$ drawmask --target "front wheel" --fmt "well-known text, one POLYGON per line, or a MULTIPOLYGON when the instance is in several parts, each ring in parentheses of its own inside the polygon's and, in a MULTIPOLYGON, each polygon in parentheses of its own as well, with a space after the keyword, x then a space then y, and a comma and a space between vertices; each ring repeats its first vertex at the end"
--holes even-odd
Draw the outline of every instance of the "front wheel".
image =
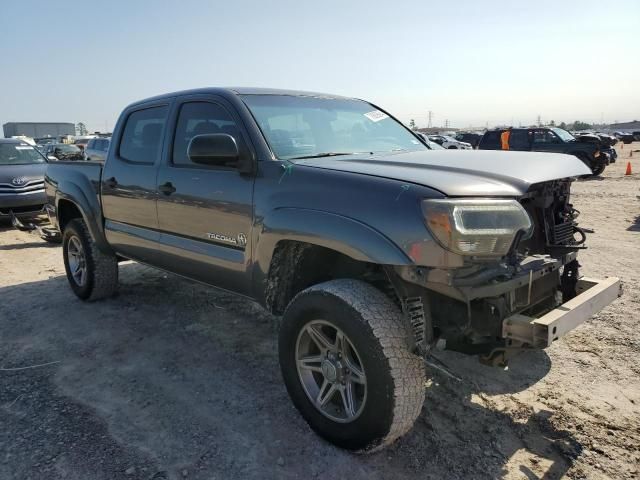
POLYGON ((73 219, 65 226, 62 240, 63 256, 65 269, 70 286, 76 295, 83 300, 93 301, 111 296, 116 292, 118 281, 118 268, 117 259, 115 255, 105 253, 99 250, 90 234, 86 225, 82 219, 73 219))
POLYGON ((601 175, 605 169, 605 165, 603 164, 598 164, 600 165, 596 165, 592 170, 593 175, 596 176, 601 175))
POLYGON ((279 354, 282 373, 288 391, 294 404, 313 429, 320 435, 338 446, 352 450, 369 450, 383 447, 409 431, 420 412, 424 401, 425 370, 423 361, 409 350, 410 333, 403 323, 400 311, 388 297, 371 285, 356 280, 340 279, 313 286, 298 294, 286 309, 279 337, 279 354))

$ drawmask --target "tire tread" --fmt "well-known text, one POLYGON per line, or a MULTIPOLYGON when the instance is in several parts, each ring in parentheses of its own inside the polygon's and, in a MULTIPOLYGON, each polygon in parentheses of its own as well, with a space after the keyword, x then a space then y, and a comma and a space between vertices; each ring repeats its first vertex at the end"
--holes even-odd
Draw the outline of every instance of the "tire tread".
POLYGON ((351 279, 338 279, 315 285, 301 292, 319 291, 339 298, 354 308, 369 326, 382 347, 383 353, 387 360, 394 385, 394 399, 393 416, 388 433, 382 440, 366 449, 368 451, 374 451, 383 448, 408 432, 412 427, 420 413, 424 402, 426 374, 423 360, 411 352, 409 346, 410 334, 398 308, 386 295, 371 285, 359 280, 351 279))

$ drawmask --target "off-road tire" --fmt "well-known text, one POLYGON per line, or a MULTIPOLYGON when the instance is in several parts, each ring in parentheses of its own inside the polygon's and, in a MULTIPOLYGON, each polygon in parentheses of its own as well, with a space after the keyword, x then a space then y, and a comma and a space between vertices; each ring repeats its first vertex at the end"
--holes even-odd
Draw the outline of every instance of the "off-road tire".
POLYGON ((77 218, 72 220, 65 226, 62 238, 63 257, 65 269, 69 283, 73 291, 81 300, 94 301, 110 297, 117 291, 118 281, 118 264, 116 255, 105 253, 99 250, 91 236, 86 225, 82 219, 77 218), (69 240, 75 236, 80 240, 84 251, 87 273, 87 280, 83 286, 78 285, 70 271, 68 254, 69 240))
POLYGON ((601 175, 604 172, 606 165, 601 163, 593 168, 592 170, 592 174, 595 176, 601 175))
POLYGON ((339 446, 350 450, 371 451, 384 447, 409 431, 420 413, 425 398, 425 366, 423 360, 411 352, 409 347, 411 335, 397 306, 383 293, 365 282, 349 279, 340 279, 326 282, 310 287, 296 295, 285 311, 279 335, 279 355, 281 369, 285 384, 293 403, 315 432, 327 440, 339 446), (350 423, 339 423, 328 418, 319 411, 304 391, 296 365, 296 343, 301 330, 310 320, 324 319, 339 327, 349 338, 361 358, 367 381, 367 397, 361 414, 350 423))

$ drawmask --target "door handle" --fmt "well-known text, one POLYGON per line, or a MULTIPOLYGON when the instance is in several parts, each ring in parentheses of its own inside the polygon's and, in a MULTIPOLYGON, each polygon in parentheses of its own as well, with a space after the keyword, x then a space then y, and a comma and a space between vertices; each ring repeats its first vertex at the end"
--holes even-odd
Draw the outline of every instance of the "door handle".
POLYGON ((111 177, 104 182, 107 187, 110 188, 115 188, 118 184, 118 183, 115 177, 111 177))
POLYGON ((166 195, 170 195, 176 191, 176 189, 172 184, 171 182, 166 182, 158 187, 159 191, 166 195))

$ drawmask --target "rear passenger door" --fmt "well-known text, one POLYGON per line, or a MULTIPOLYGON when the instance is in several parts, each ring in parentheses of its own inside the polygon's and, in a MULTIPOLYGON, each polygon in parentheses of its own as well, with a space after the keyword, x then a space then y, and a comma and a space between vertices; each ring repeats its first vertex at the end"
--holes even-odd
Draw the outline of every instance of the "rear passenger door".
POLYGON ((509 139, 509 149, 513 151, 531 151, 531 137, 527 130, 519 129, 514 129, 511 133, 509 139))
POLYGON ((101 186, 103 214, 105 221, 105 230, 108 241, 118 253, 126 257, 153 264, 159 237, 156 205, 157 201, 157 183, 156 179, 161 156, 165 145, 166 128, 170 107, 169 102, 155 104, 149 104, 133 108, 125 113, 115 132, 113 150, 104 167, 101 186))
POLYGON ((233 165, 204 165, 191 162, 187 154, 188 144, 195 135, 225 133, 234 137, 242 155, 254 156, 249 147, 249 138, 234 110, 220 98, 206 95, 184 97, 176 102, 172 117, 173 133, 166 161, 161 165, 158 176, 158 227, 161 233, 164 268, 171 271, 232 291, 244 294, 249 294, 249 267, 251 256, 251 246, 250 242, 253 217, 252 201, 254 176, 241 174, 233 165))

